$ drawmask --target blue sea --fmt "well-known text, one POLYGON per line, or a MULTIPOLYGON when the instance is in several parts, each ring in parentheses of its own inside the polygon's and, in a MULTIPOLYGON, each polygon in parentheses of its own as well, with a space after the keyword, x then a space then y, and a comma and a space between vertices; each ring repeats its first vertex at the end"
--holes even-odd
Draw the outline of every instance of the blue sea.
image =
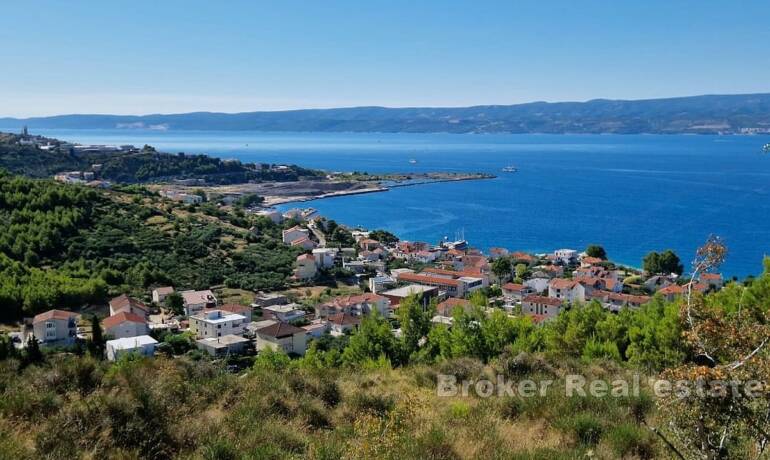
POLYGON ((336 171, 400 172, 441 171, 491 172, 498 175, 497 179, 423 185, 399 188, 387 192, 319 200, 300 204, 317 208, 324 215, 347 225, 389 229, 404 239, 435 242, 462 233, 474 246, 486 249, 497 246, 540 253, 563 247, 582 249, 591 243, 603 244, 611 259, 638 267, 647 251, 674 249, 687 264, 697 247, 711 234, 722 236, 731 251, 722 271, 738 277, 761 273, 763 256, 770 251, 770 155, 761 154, 763 144, 770 142, 769 136, 604 135, 506 135, 214 132, 106 130, 39 130, 41 134, 82 143, 153 145, 164 151, 199 153, 251 162, 288 163, 336 171), (502 173, 501 168, 515 164, 518 173, 502 173))

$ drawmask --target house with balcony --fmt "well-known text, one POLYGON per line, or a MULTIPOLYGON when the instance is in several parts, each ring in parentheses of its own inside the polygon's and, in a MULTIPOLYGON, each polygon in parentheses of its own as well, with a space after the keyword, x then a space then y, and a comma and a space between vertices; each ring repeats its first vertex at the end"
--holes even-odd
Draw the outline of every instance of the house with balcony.
POLYGON ((238 335, 243 335, 247 322, 245 316, 220 310, 205 311, 189 317, 189 326, 190 330, 198 338, 220 337, 233 334, 238 335))
POLYGON ((77 322, 80 315, 67 311, 54 309, 39 314, 34 317, 32 323, 34 336, 42 346, 69 346, 74 344, 77 339, 77 322))

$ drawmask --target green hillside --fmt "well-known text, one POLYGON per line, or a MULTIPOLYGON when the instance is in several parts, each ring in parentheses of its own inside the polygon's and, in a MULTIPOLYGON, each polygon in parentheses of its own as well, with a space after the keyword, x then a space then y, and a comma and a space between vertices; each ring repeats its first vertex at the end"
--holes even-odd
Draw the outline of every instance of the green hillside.
POLYGON ((103 301, 112 292, 128 291, 142 293, 152 284, 168 284, 190 288, 204 288, 226 282, 233 286, 251 289, 283 287, 298 251, 283 245, 280 239, 281 228, 266 219, 234 211, 224 212, 211 203, 190 207, 166 201, 139 188, 129 187, 112 191, 98 191, 85 187, 59 184, 49 180, 38 180, 0 173, 0 312, 3 318, 11 319, 52 308, 73 308, 90 302, 103 301))

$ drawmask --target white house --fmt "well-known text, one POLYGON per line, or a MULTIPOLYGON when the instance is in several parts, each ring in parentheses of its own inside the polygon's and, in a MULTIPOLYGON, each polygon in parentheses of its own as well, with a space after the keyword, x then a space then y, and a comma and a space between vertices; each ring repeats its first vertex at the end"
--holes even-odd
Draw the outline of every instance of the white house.
POLYGON ((571 249, 559 249, 554 252, 554 257, 558 260, 565 264, 569 264, 578 261, 578 251, 571 249))
POLYGON ((396 285, 396 280, 388 276, 384 275, 380 275, 369 278, 368 282, 369 288, 372 293, 377 293, 387 289, 396 285))
POLYGON ((210 290, 197 291, 191 290, 180 292, 182 296, 184 305, 185 315, 190 316, 195 314, 207 308, 214 308, 217 304, 217 300, 212 291, 210 290))
POLYGON ((356 316, 368 315, 375 311, 383 316, 387 316, 389 312, 390 302, 388 298, 374 293, 365 293, 360 295, 348 296, 340 296, 335 298, 316 307, 318 317, 325 317, 334 315, 340 313, 356 316))
POLYGON ((284 305, 276 305, 265 307, 263 307, 263 314, 270 314, 278 320, 284 322, 289 322, 304 318, 306 314, 304 310, 300 309, 298 304, 288 304, 284 305))
POLYGON ((74 344, 77 337, 77 321, 79 316, 74 313, 66 311, 53 309, 37 315, 33 319, 33 333, 41 346, 65 346, 74 344))
POLYGON ((198 349, 205 351, 212 356, 219 357, 235 354, 240 354, 244 352, 250 340, 238 335, 231 335, 233 334, 220 337, 212 337, 200 339, 195 342, 198 349))
POLYGON ((152 296, 153 302, 159 305, 163 303, 166 297, 174 292, 174 288, 169 286, 165 287, 158 287, 152 291, 152 296))
POLYGON ((284 244, 290 244, 294 241, 303 238, 309 238, 309 230, 300 226, 296 226, 282 231, 282 240, 284 244))
POLYGON ((549 297, 572 303, 579 301, 585 301, 585 287, 579 282, 571 279, 555 278, 550 281, 548 287, 548 297, 549 297))
POLYGON ((116 339, 139 336, 144 335, 148 335, 150 331, 147 320, 143 317, 133 313, 122 312, 115 315, 105 318, 102 323, 105 335, 111 336, 116 339))
POLYGON ((149 316, 149 308, 142 302, 136 299, 127 296, 124 294, 110 300, 109 304, 110 310, 110 316, 112 316, 122 312, 132 313, 137 314, 146 318, 149 316))
POLYGON ((525 297, 530 294, 535 293, 533 289, 522 284, 512 283, 507 283, 502 286, 502 290, 504 297, 508 300, 517 301, 521 301, 525 297))
POLYGON ((312 254, 314 258, 317 268, 324 268, 333 267, 338 253, 338 249, 334 248, 317 248, 312 250, 312 254))
POLYGON ((315 278, 317 273, 317 269, 315 259, 312 254, 303 254, 297 257, 296 262, 297 266, 295 270, 295 277, 300 280, 309 280, 315 278))
POLYGON ((530 279, 525 280, 523 284, 527 287, 531 288, 534 292, 538 293, 542 293, 548 290, 548 285, 550 281, 550 278, 544 277, 534 277, 530 279))
POLYGON ((106 341, 107 360, 114 361, 124 354, 135 353, 144 356, 153 356, 158 342, 148 335, 129 337, 106 341))
POLYGON ((359 326, 361 321, 360 318, 344 313, 338 313, 328 317, 328 321, 330 326, 330 334, 337 336, 344 335, 345 333, 355 331, 359 326))
POLYGON ((311 250, 317 247, 315 242, 308 237, 301 237, 290 242, 290 245, 294 247, 300 247, 305 250, 311 250))
POLYGON ((276 224, 280 224, 283 220, 283 215, 278 211, 274 209, 268 209, 262 210, 253 213, 259 216, 265 217, 269 219, 276 224))
POLYGON ((231 334, 242 335, 246 324, 246 317, 242 315, 219 310, 210 310, 189 317, 190 331, 194 333, 197 338, 220 337, 231 334))
POLYGON ((525 297, 522 301, 522 313, 526 315, 536 315, 551 318, 557 316, 561 310, 563 304, 559 299, 548 297, 533 295, 525 297))
POLYGON ((310 322, 310 324, 300 327, 306 331, 307 336, 314 338, 319 338, 323 336, 330 328, 329 322, 323 319, 317 319, 310 322))
POLYGON ((256 331, 256 347, 259 352, 268 349, 276 351, 282 351, 288 354, 292 353, 300 355, 304 355, 306 350, 306 343, 307 339, 305 330, 287 323, 278 322, 263 328, 256 331))

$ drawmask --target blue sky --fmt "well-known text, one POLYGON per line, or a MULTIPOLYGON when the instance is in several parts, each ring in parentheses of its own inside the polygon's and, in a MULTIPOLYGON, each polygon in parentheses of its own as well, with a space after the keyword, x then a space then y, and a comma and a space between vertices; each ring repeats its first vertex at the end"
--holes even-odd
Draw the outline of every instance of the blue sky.
POLYGON ((0 116, 29 116, 68 113, 167 113, 203 110, 228 112, 295 108, 370 105, 399 106, 453 106, 609 98, 635 99, 697 94, 770 92, 770 2, 764 1, 512 1, 277 1, 273 2, 207 1, 10 1, 3 1, 0 39, 0 116))

